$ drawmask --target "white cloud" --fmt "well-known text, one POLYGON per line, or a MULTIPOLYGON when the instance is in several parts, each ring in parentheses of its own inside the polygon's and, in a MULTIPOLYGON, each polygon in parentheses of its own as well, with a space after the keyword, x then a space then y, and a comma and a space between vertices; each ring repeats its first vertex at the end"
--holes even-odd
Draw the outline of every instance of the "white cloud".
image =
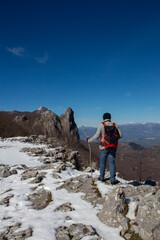
POLYGON ((43 57, 35 58, 36 61, 42 64, 46 63, 48 60, 48 54, 46 52, 43 57))
MULTIPOLYGON (((6 48, 8 52, 10 52, 15 55, 20 57, 24 56, 25 49, 21 47, 17 47, 11 48, 8 47, 6 48)), ((48 54, 45 52, 43 57, 35 57, 31 55, 26 56, 24 57, 28 57, 31 58, 35 60, 39 63, 43 64, 47 62, 48 60, 48 54)))
POLYGON ((25 50, 25 49, 21 47, 11 48, 7 47, 7 51, 8 51, 12 53, 17 56, 23 56, 23 54, 25 50))

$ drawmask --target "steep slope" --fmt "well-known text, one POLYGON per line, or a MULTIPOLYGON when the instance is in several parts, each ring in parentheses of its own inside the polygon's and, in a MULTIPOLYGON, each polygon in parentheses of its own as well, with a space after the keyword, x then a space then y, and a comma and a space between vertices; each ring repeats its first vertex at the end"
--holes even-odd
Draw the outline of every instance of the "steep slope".
MULTIPOLYGON (((145 148, 137 144, 130 142, 128 143, 120 143, 120 145, 118 149, 117 148, 116 164, 116 168, 122 178, 129 180, 133 179, 134 180, 142 180, 144 181, 148 179, 152 179, 155 180, 160 181, 160 145, 157 145, 149 148, 145 148)), ((92 157, 97 157, 97 160, 92 160, 95 161, 93 166, 99 167, 99 158, 100 152, 98 143, 92 143, 91 145, 92 153, 92 157)), ((87 148, 88 148, 88 144, 84 141, 81 140, 81 143, 87 148)), ((107 163, 107 167, 109 170, 108 161, 107 163)))

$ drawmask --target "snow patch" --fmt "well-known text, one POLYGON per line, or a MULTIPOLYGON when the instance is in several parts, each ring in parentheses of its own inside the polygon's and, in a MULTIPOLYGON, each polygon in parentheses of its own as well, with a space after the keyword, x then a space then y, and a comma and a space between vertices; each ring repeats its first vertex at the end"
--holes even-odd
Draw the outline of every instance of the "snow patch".
MULTIPOLYGON (((92 225, 100 236, 105 240, 111 239, 118 240, 124 239, 119 235, 121 228, 111 228, 101 222, 97 216, 99 210, 95 208, 89 203, 81 199, 81 196, 85 193, 68 193, 66 189, 56 190, 66 180, 73 177, 76 177, 84 173, 72 169, 68 167, 66 170, 59 174, 62 179, 55 179, 52 177, 53 169, 44 170, 47 174, 43 181, 44 186, 40 186, 35 191, 31 190, 37 184, 30 184, 31 178, 21 182, 21 175, 23 171, 18 169, 18 175, 12 175, 6 178, 1 179, 0 184, 0 200, 12 194, 13 195, 10 199, 10 203, 8 207, 4 206, 1 207, 0 222, 1 220, 0 231, 0 235, 9 226, 16 224, 17 222, 21 223, 21 227, 16 232, 24 230, 29 228, 33 228, 33 235, 27 239, 34 240, 56 240, 56 229, 61 226, 68 226, 72 224, 81 223, 87 225, 92 225), (45 208, 38 211, 32 208, 32 203, 28 200, 28 196, 41 188, 51 191, 53 201, 45 208), (70 202, 75 211, 68 212, 54 211, 59 206, 68 202, 70 202), (65 219, 68 215, 72 219, 70 220, 65 219), (2 219, 5 218, 10 217, 5 220, 2 219)), ((37 166, 43 164, 37 161, 37 157, 31 157, 26 154, 21 152, 21 149, 25 147, 40 147, 40 145, 26 143, 22 143, 15 141, 8 140, 4 141, 0 141, 0 149, 1 163, 12 166, 16 164, 25 164, 28 166, 37 166)), ((97 183, 98 186, 103 196, 111 190, 112 186, 101 183, 97 183)), ((84 240, 91 239, 89 236, 82 239, 84 240)), ((97 172, 93 174, 96 176, 97 172)))

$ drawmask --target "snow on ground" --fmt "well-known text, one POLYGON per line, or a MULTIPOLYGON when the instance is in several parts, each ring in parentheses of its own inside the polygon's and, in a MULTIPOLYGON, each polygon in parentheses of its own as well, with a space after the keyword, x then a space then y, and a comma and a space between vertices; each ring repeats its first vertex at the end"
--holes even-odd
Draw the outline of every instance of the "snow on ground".
MULTIPOLYGON (((0 179, 0 200, 1 200, 10 195, 15 195, 10 200, 10 204, 8 207, 0 205, 0 234, 9 226, 13 225, 18 222, 22 223, 21 227, 18 231, 24 230, 30 227, 33 229, 33 235, 27 239, 36 240, 52 240, 56 239, 56 229, 62 225, 68 226, 74 223, 81 223, 87 225, 92 225, 96 230, 100 236, 104 238, 104 240, 119 240, 124 239, 119 235, 120 229, 109 227, 101 222, 97 216, 98 210, 89 203, 81 199, 82 193, 68 193, 66 189, 57 190, 55 189, 59 186, 67 179, 78 176, 85 173, 68 168, 60 174, 61 179, 53 179, 52 174, 53 170, 45 170, 47 173, 46 178, 43 179, 44 189, 51 191, 53 200, 45 209, 39 210, 33 209, 30 201, 28 201, 28 195, 32 193, 31 187, 37 186, 34 184, 28 184, 33 179, 28 179, 24 181, 20 181, 22 170, 18 170, 18 175, 12 175, 6 178, 0 179), (61 205, 68 202, 70 202, 75 211, 67 212, 54 212, 55 209, 61 205), (72 220, 66 220, 66 216, 70 216, 72 220), (6 220, 3 220, 4 217, 12 217, 6 220), (12 191, 7 192, 10 188, 12 191)), ((0 141, 0 164, 8 164, 12 166, 16 164, 26 164, 28 167, 33 166, 37 166, 41 164, 36 157, 31 156, 19 151, 25 147, 40 147, 40 145, 33 145, 29 143, 23 143, 9 139, 5 141, 0 141)), ((109 192, 114 187, 105 185, 105 190, 103 183, 99 182, 98 186, 103 195, 109 192)), ((89 240, 90 236, 83 239, 89 240)), ((98 174, 97 170, 94 174, 98 174)))
POLYGON ((22 152, 20 152, 21 149, 25 147, 43 147, 46 145, 42 145, 27 143, 20 142, 15 140, 13 140, 14 138, 13 139, 7 139, 4 141, 0 140, 0 164, 11 165, 24 164, 28 166, 29 167, 38 166, 43 164, 36 160, 38 158, 29 156, 26 153, 22 152))
POLYGON ((130 219, 135 219, 136 218, 135 213, 138 203, 135 201, 131 201, 129 204, 129 210, 126 216, 127 217, 130 219))

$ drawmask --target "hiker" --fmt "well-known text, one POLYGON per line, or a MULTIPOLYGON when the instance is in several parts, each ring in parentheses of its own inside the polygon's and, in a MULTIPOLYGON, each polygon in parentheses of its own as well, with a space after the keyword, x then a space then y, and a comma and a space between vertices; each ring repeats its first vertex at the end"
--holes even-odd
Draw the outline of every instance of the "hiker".
POLYGON ((101 139, 100 152, 100 175, 98 179, 98 180, 103 181, 105 181, 105 177, 104 179, 105 174, 106 162, 108 156, 110 174, 110 180, 111 184, 117 184, 119 181, 115 179, 116 174, 115 167, 115 163, 116 151, 118 144, 118 139, 122 137, 122 133, 117 125, 117 124, 111 122, 111 114, 109 113, 104 113, 103 118, 103 122, 99 124, 97 131, 93 137, 92 138, 88 138, 87 140, 89 143, 98 140, 99 138, 101 139))

